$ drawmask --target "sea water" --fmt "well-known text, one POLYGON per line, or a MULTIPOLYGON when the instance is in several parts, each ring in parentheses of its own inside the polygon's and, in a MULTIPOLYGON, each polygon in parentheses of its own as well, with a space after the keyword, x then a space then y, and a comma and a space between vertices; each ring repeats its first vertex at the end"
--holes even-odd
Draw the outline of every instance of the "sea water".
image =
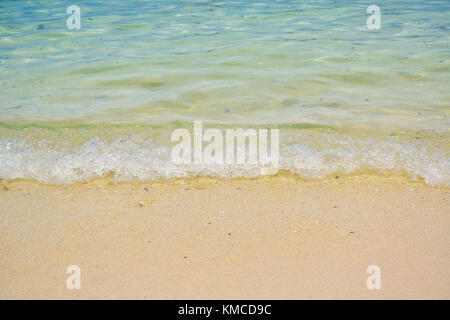
POLYGON ((29 179, 45 183, 70 183, 111 175, 118 180, 146 180, 205 175, 227 177, 250 177, 260 175, 258 168, 243 165, 178 166, 170 161, 171 132, 178 128, 192 129, 194 121, 202 121, 206 126, 216 128, 276 128, 280 130, 280 168, 304 178, 323 178, 330 175, 369 172, 384 174, 404 174, 432 185, 450 185, 450 65, 449 26, 450 4, 449 0, 385 1, 255 1, 251 0, 217 1, 209 0, 173 1, 85 1, 7 1, 0 1, 0 180, 29 179), (71 14, 66 11, 71 4, 80 7, 80 29, 68 29, 67 21, 71 14), (380 6, 380 29, 368 28, 369 5, 380 6))

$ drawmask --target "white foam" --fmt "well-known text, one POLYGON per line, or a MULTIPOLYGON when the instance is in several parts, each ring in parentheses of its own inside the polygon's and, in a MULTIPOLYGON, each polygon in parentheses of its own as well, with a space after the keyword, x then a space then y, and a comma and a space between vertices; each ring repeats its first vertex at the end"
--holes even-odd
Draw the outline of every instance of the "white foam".
MULTIPOLYGON (((125 137, 109 143, 94 137, 78 148, 63 147, 51 149, 44 143, 35 144, 19 138, 0 140, 0 178, 5 180, 20 179, 36 180, 43 183, 60 184, 68 184, 104 176, 112 173, 117 181, 166 179, 199 175, 215 176, 224 178, 241 177, 254 177, 260 175, 260 167, 256 165, 187 165, 177 166, 170 161, 171 146, 167 145, 156 145, 147 138, 125 137)), ((400 141, 389 137, 379 142, 369 138, 363 139, 329 135, 323 135, 319 144, 306 133, 296 134, 294 143, 280 145, 280 169, 289 171, 302 177, 313 178, 322 178, 335 172, 346 173, 369 169, 381 173, 388 172, 406 172, 414 179, 421 177, 430 185, 443 185, 450 186, 450 158, 442 151, 414 140, 400 141)))

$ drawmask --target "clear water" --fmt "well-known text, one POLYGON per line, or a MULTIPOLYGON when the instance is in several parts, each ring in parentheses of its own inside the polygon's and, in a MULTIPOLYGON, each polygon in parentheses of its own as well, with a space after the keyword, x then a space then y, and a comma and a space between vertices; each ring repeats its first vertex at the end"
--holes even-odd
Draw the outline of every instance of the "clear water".
POLYGON ((154 179, 196 175, 214 175, 229 177, 258 175, 258 169, 242 166, 176 166, 170 162, 170 133, 177 127, 192 127, 193 120, 201 120, 209 127, 280 128, 280 168, 306 178, 320 178, 337 173, 346 174, 364 171, 405 174, 414 179, 422 178, 431 185, 450 185, 450 90, 449 1, 283 1, 75 1, 7 1, 0 1, 0 179, 32 179, 47 183, 69 183, 112 174, 118 179, 154 179), (381 7, 381 30, 368 30, 366 9, 371 3, 381 7), (76 3, 81 9, 81 30, 68 30, 66 7, 76 3))

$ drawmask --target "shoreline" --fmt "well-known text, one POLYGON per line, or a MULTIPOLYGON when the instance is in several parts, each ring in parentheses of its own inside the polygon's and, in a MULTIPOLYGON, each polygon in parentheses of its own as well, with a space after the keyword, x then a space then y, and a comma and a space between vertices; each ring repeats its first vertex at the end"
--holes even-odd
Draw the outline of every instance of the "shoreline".
POLYGON ((450 281, 448 274, 450 263, 449 235, 450 219, 448 214, 450 187, 430 187, 423 182, 399 176, 356 175, 318 180, 301 179, 289 174, 268 177, 230 180, 203 177, 162 181, 113 183, 109 178, 71 185, 47 185, 26 181, 2 182, 7 189, 0 188, 0 255, 0 298, 7 299, 109 299, 113 298, 132 299, 345 299, 450 299, 450 281), (368 290, 366 286, 366 268, 373 263, 381 268, 381 290, 368 290), (81 270, 81 290, 68 290, 66 285, 68 265, 78 265, 81 270))
POLYGON ((16 178, 14 179, 4 179, 0 178, 0 187, 8 191, 10 187, 21 185, 29 185, 47 187, 70 187, 83 186, 92 184, 107 185, 163 185, 194 184, 198 182, 206 183, 247 182, 258 180, 268 182, 278 180, 294 180, 300 183, 327 183, 331 181, 340 182, 362 181, 366 179, 384 181, 394 181, 404 183, 419 184, 436 189, 446 189, 450 190, 450 186, 442 184, 429 184, 422 176, 412 176, 404 170, 385 170, 382 172, 372 169, 361 169, 346 173, 339 171, 328 174, 323 177, 308 177, 302 176, 285 169, 278 169, 276 173, 272 174, 262 174, 255 176, 239 176, 225 177, 221 176, 196 174, 183 177, 161 177, 153 179, 143 179, 133 178, 128 180, 116 178, 111 172, 103 176, 72 182, 65 183, 61 182, 56 183, 44 182, 33 179, 16 178))

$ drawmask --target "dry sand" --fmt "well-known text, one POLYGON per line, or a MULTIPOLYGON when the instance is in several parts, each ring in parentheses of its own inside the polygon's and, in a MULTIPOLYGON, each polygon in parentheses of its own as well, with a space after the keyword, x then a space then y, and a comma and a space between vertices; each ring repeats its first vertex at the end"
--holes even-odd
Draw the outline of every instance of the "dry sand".
POLYGON ((288 175, 255 179, 224 180, 208 179, 178 180, 169 182, 123 183, 115 184, 106 179, 68 186, 48 186, 18 181, 0 185, 0 298, 38 298, 77 299, 81 298, 228 299, 389 298, 450 298, 450 231, 449 188, 432 187, 400 177, 359 176, 308 182, 288 175), (366 268, 373 263, 381 268, 381 290, 368 290, 366 286, 366 268), (69 290, 66 286, 68 265, 78 265, 81 269, 81 290, 69 290))

